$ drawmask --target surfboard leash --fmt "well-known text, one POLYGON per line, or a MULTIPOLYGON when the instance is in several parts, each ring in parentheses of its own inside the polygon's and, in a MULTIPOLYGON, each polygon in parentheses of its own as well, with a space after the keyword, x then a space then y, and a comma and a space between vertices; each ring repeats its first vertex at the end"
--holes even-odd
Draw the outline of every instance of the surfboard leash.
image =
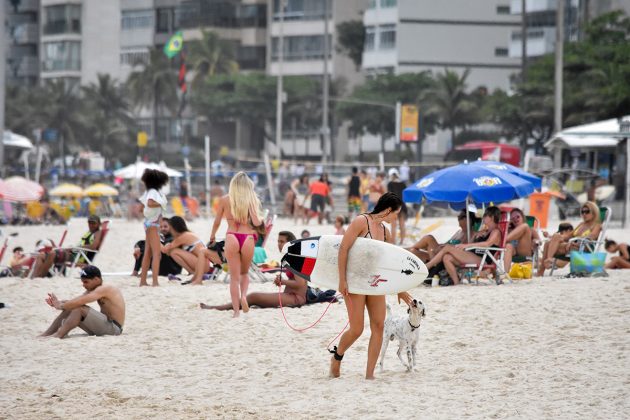
MULTIPOLYGON (((344 297, 340 294, 336 294, 331 300, 326 307, 324 311, 321 315, 315 322, 308 326, 303 328, 297 328, 293 326, 289 323, 285 313, 284 308, 282 304, 282 287, 280 284, 278 287, 278 292, 279 306, 284 320, 287 326, 292 330, 300 333, 312 328, 320 322, 331 306, 335 301, 339 302, 339 298, 344 297)), ((344 326, 338 334, 330 341, 326 347, 327 351, 331 352, 330 348, 331 344, 337 340, 343 333, 349 325, 349 319, 344 326)), ((281 261, 280 275, 284 274, 284 263, 285 256, 281 261)), ((349 307, 351 302, 348 302, 349 307)), ((348 301, 345 298, 344 301, 348 301)))

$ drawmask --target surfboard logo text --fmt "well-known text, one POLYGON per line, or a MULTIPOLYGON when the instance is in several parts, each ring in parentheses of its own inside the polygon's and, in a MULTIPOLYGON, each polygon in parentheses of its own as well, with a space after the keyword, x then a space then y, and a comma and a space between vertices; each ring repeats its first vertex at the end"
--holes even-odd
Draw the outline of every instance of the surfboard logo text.
POLYGON ((389 281, 386 279, 382 279, 380 275, 372 275, 372 280, 370 280, 370 286, 373 287, 378 287, 379 283, 389 281))
POLYGON ((406 256, 407 261, 411 266, 417 270, 421 269, 417 261, 413 258, 408 256, 407 258, 406 256))

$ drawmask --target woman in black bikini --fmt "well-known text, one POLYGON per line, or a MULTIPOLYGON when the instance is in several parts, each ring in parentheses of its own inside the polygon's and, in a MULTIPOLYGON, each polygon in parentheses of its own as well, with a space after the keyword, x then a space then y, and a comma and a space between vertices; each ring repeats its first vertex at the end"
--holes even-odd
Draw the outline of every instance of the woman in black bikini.
POLYGON ((258 237, 253 226, 261 227, 264 223, 260 215, 261 203, 254 190, 253 181, 242 171, 235 174, 230 183, 228 194, 220 199, 209 242, 214 243, 216 233, 224 216, 228 224, 225 243, 225 256, 227 260, 230 277, 230 292, 234 317, 239 317, 241 307, 244 312, 248 312, 249 308, 246 297, 249 284, 248 271, 253 257, 255 245, 258 237))
POLYGON ((605 248, 607 252, 612 253, 619 252, 619 256, 613 256, 610 261, 606 264, 605 268, 610 269, 630 269, 630 246, 626 243, 617 243, 613 240, 605 240, 605 248))
MULTIPOLYGON (((345 298, 349 319, 349 329, 342 335, 338 346, 336 346, 331 359, 330 372, 330 377, 339 377, 341 360, 348 349, 362 334, 364 327, 364 312, 367 307, 370 324, 371 334, 368 347, 368 357, 366 371, 366 379, 374 379, 374 370, 380 351, 383 338, 383 331, 386 314, 386 302, 385 295, 371 296, 352 294, 348 292, 348 286, 346 274, 349 251, 358 237, 366 237, 371 239, 393 243, 391 236, 382 222, 392 223, 397 218, 403 201, 393 193, 389 192, 381 196, 371 213, 359 215, 351 222, 346 231, 341 242, 338 255, 339 275, 339 285, 338 290, 345 298)), ((406 292, 398 293, 398 299, 410 304, 412 297, 406 292)))
POLYGON ((483 216, 482 221, 486 229, 475 234, 472 238, 470 244, 445 245, 426 265, 427 269, 430 269, 442 261, 450 277, 455 285, 459 284, 460 280, 457 271, 457 267, 464 264, 480 264, 483 253, 464 250, 473 246, 486 247, 497 247, 501 245, 501 233, 498 228, 501 212, 498 207, 493 206, 487 208, 483 216))

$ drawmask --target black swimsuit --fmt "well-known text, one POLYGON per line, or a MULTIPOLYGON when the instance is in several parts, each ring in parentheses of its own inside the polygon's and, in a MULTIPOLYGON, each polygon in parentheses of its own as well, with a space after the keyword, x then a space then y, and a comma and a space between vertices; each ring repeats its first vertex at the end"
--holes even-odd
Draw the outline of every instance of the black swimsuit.
MULTIPOLYGON (((478 242, 483 242, 487 240, 489 240, 488 239, 492 233, 492 231, 491 231, 487 233, 488 234, 478 236, 474 238, 473 243, 478 242)), ((486 251, 483 249, 474 249, 473 252, 478 255, 484 255, 486 251)), ((488 247, 499 247, 499 245, 497 244, 493 244, 488 247)))
MULTIPOLYGON (((373 239, 370 231, 369 220, 369 219, 366 214, 362 214, 366 219, 368 231, 364 237, 367 238, 369 234, 369 238, 373 239)), ((386 231, 385 226, 381 226, 383 227, 384 235, 384 242, 386 242, 386 231)))

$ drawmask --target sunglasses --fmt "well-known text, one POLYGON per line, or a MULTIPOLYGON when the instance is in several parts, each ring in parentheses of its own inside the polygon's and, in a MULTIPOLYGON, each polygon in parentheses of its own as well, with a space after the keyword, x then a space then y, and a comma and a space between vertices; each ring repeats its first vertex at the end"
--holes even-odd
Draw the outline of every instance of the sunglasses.
POLYGON ((590 212, 590 210, 588 209, 582 209, 581 212, 581 214, 589 214, 590 212))

